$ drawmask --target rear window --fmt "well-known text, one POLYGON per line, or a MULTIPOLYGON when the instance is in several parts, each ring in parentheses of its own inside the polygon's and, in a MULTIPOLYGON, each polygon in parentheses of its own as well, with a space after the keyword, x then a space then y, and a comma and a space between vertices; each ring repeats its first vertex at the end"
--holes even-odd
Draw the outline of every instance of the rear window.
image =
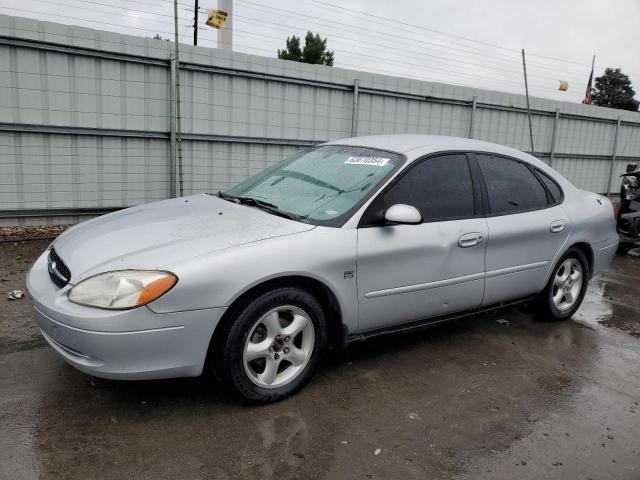
POLYGON ((561 202, 563 198, 563 193, 559 185, 549 176, 537 168, 536 171, 548 190, 551 196, 551 204, 556 204, 561 202))
POLYGON ((547 196, 544 187, 529 168, 521 162, 503 157, 484 154, 478 154, 477 158, 486 186, 489 202, 489 207, 491 215, 501 215, 545 208, 547 204, 547 196))

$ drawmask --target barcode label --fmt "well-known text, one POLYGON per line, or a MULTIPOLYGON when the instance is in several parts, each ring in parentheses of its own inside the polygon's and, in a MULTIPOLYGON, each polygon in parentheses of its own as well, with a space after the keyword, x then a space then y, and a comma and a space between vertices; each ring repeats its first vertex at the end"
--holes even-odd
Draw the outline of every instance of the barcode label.
POLYGON ((389 158, 379 157, 372 157, 362 156, 354 157, 350 157, 344 162, 345 164, 364 165, 383 166, 387 164, 390 160, 389 158))

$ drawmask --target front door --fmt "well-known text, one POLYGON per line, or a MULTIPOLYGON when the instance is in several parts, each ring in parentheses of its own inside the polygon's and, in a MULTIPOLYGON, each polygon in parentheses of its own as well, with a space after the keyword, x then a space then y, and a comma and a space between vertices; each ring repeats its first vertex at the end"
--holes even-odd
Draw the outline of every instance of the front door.
POLYGON ((366 331, 474 308, 482 303, 484 287, 484 257, 487 234, 487 224, 479 209, 478 193, 474 189, 467 157, 463 154, 446 154, 415 161, 396 181, 376 198, 364 214, 358 230, 357 275, 359 306, 359 331, 366 331), (382 219, 385 210, 396 203, 415 206, 422 215, 422 223, 414 225, 385 225, 382 219))

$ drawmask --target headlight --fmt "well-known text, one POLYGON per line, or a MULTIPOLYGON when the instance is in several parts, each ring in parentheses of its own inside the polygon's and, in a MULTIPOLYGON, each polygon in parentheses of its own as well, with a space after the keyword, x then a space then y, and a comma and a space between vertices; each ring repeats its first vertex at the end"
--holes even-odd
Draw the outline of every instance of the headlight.
POLYGON ((82 305, 107 309, 128 309, 144 305, 158 298, 172 288, 177 281, 177 277, 170 272, 158 271, 122 270, 98 274, 81 282, 69 290, 68 299, 72 302, 82 305))

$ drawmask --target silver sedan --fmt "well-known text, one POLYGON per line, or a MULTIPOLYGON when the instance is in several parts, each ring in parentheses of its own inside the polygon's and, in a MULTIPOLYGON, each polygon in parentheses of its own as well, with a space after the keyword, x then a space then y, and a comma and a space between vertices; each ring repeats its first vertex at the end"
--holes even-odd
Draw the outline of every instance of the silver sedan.
POLYGON ((603 196, 579 190, 542 161, 514 149, 479 141, 437 136, 393 135, 362 137, 335 141, 298 153, 226 191, 167 200, 131 208, 84 222, 63 233, 34 264, 26 280, 33 300, 34 317, 48 343, 70 364, 91 375, 116 379, 141 379, 196 376, 210 369, 229 389, 250 402, 276 401, 296 391, 310 378, 327 348, 395 331, 412 331, 439 322, 522 301, 534 301, 541 316, 550 319, 567 319, 580 307, 589 279, 609 265, 618 245, 612 204, 603 196))

